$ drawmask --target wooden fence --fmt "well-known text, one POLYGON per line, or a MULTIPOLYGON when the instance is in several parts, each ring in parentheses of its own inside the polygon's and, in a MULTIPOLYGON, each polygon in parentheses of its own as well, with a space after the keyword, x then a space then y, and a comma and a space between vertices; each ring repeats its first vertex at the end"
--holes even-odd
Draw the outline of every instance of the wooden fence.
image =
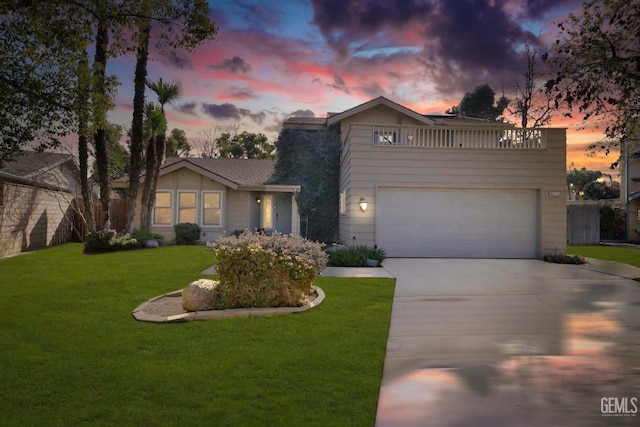
MULTIPOLYGON (((127 222, 128 199, 111 199, 109 209, 110 229, 120 232, 126 228, 127 222)), ((82 199, 78 197, 74 204, 74 240, 78 241, 82 241, 88 230, 83 219, 85 215, 84 205, 82 199)), ((104 224, 99 200, 93 200, 94 217, 96 222, 96 228, 101 229, 104 224)))
POLYGON ((567 234, 568 244, 573 245, 597 245, 600 240, 600 207, 596 202, 588 204, 584 203, 576 204, 567 204, 567 234))

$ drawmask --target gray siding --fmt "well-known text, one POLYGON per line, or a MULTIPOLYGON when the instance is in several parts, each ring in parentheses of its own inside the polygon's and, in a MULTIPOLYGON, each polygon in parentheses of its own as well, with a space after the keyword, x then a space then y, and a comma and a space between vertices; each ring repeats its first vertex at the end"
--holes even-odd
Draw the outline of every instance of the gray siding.
POLYGON ((380 186, 396 186, 432 188, 470 188, 487 189, 516 188, 538 190, 540 195, 539 206, 541 227, 540 250, 541 254, 566 251, 566 179, 565 175, 566 153, 566 133, 564 129, 548 129, 546 149, 507 149, 501 150, 479 149, 421 148, 390 146, 372 146, 373 125, 345 121, 342 129, 348 128, 341 169, 341 188, 348 188, 348 218, 340 219, 340 238, 345 242, 352 242, 355 235, 357 244, 376 245, 375 232, 376 188, 380 186), (365 197, 369 204, 367 211, 363 213, 358 208, 359 197, 365 197))

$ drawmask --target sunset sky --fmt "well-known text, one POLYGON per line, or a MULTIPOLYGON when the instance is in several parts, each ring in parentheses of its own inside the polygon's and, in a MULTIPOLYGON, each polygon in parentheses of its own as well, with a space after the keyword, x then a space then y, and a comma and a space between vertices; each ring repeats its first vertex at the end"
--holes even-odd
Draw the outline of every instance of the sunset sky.
MULTIPOLYGON (((284 119, 293 115, 324 117, 326 113, 343 111, 381 95, 421 113, 442 113, 448 108, 459 103, 464 93, 485 82, 499 93, 504 89, 507 96, 513 98, 515 79, 524 74, 526 62, 523 52, 526 44, 543 49, 556 40, 556 23, 564 19, 569 12, 580 13, 582 1, 578 0, 275 0, 268 2, 255 0, 211 1, 211 14, 220 29, 215 39, 200 47, 194 54, 185 56, 182 65, 152 52, 148 78, 181 81, 184 96, 168 108, 169 130, 175 127, 185 130, 192 141, 208 129, 262 132, 274 140, 284 119)), ((552 126, 568 127, 568 166, 607 170, 613 158, 586 158, 584 146, 603 137, 596 131, 582 130, 579 120, 569 120, 560 115, 552 120, 552 126)), ((113 122, 129 127, 131 122, 134 58, 113 59, 109 71, 119 76, 120 83, 116 110, 111 117, 113 122)), ((155 100, 155 94, 148 92, 148 100, 155 100)))

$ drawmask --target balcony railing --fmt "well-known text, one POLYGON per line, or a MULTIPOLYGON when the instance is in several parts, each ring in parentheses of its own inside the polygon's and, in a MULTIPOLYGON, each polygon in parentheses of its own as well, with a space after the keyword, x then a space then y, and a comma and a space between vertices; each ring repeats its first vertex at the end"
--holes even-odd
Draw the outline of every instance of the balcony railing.
POLYGON ((478 149, 541 149, 546 147, 546 133, 544 129, 530 129, 514 128, 510 129, 498 128, 477 128, 473 129, 430 126, 381 126, 373 125, 373 146, 417 147, 422 148, 455 148, 478 149))

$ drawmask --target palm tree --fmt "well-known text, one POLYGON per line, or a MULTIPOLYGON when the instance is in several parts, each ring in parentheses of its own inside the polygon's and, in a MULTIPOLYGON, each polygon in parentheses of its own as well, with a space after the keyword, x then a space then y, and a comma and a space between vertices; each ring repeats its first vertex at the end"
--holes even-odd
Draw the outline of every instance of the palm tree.
POLYGON ((141 228, 146 229, 150 229, 151 223, 151 215, 155 201, 155 195, 159 174, 159 170, 164 160, 166 141, 166 135, 167 123, 164 105, 172 102, 179 98, 182 92, 180 84, 176 82, 165 83, 160 77, 157 82, 151 82, 147 81, 147 86, 157 94, 160 107, 152 105, 147 105, 147 117, 151 132, 151 136, 148 143, 146 152, 145 183, 142 198, 142 203, 141 228))

